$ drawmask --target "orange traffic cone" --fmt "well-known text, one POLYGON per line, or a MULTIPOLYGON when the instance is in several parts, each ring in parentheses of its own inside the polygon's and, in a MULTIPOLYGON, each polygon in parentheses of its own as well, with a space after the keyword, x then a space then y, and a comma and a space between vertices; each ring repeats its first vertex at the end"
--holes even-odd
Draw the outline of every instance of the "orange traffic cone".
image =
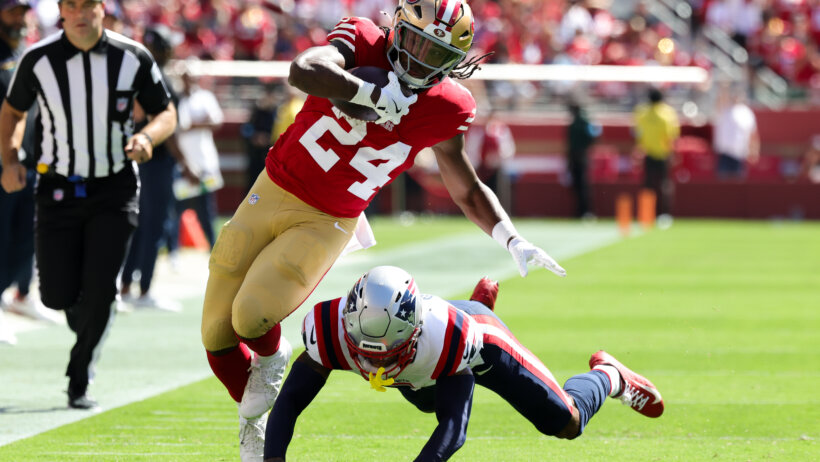
POLYGON ((656 216, 655 209, 656 211, 656 195, 654 191, 649 189, 641 189, 638 196, 638 220, 644 229, 649 229, 655 224, 656 216))
POLYGON ((632 198, 630 194, 626 193, 621 193, 616 197, 615 211, 617 224, 620 231, 623 236, 628 236, 630 233, 633 214, 632 198))
POLYGON ((180 215, 179 240, 180 246, 185 247, 190 247, 202 250, 208 250, 210 246, 208 241, 197 218, 196 213, 191 209, 187 209, 180 215))

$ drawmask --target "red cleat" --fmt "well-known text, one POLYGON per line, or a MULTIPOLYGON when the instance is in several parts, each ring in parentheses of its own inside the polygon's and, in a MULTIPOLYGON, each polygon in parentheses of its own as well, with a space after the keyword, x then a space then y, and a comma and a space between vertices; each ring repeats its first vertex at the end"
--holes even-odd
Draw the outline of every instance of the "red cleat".
POLYGON ((493 281, 487 277, 483 277, 477 284, 470 298, 471 301, 477 301, 487 306, 490 310, 494 311, 494 307, 497 297, 499 289, 499 285, 497 281, 493 281))
POLYGON ((589 362, 590 368, 600 365, 609 365, 615 367, 621 375, 621 392, 613 398, 621 399, 622 403, 628 405, 636 411, 647 417, 655 418, 661 416, 664 410, 664 404, 660 393, 651 381, 627 368, 611 355, 602 350, 592 355, 589 362))

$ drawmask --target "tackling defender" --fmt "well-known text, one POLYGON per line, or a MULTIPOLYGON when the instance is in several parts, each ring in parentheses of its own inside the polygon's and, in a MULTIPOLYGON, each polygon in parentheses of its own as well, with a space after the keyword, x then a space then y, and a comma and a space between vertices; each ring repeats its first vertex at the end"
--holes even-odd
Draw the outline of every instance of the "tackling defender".
POLYGON ((302 334, 306 350, 294 363, 269 418, 264 460, 271 462, 284 460, 297 418, 321 389, 332 370, 346 370, 362 375, 376 390, 383 391, 385 386, 398 387, 403 396, 423 412, 435 412, 439 424, 415 460, 420 461, 445 461, 464 444, 475 384, 488 388, 506 400, 542 433, 571 440, 580 435, 590 418, 598 411, 606 396, 618 398, 646 417, 659 417, 665 408, 660 393, 650 381, 630 370, 603 350, 593 354, 589 362, 592 371, 569 378, 562 389, 547 368, 517 340, 493 310, 499 286, 485 277, 477 284, 470 301, 447 301, 432 295, 421 294, 412 277, 399 267, 381 266, 373 269, 361 277, 345 297, 317 304, 304 320, 302 334))
POLYGON ((202 321, 202 339, 211 368, 240 407, 240 451, 243 461, 262 460, 265 414, 274 402, 292 350, 280 336, 280 322, 304 301, 348 244, 363 212, 376 193, 414 163, 415 156, 424 148, 433 148, 447 190, 466 216, 510 252, 524 277, 529 261, 564 277, 565 271, 551 257, 519 235, 492 191, 479 181, 466 156, 463 135, 475 117, 475 102, 469 91, 449 77, 466 78, 477 68, 476 59, 464 61, 473 41, 473 16, 465 0, 401 0, 395 12, 392 29, 380 28, 366 18, 344 18, 327 37, 331 45, 310 48, 295 58, 290 68, 289 83, 309 95, 299 115, 268 153, 265 168, 230 221, 223 228, 211 254, 202 321), (373 123, 347 118, 329 99, 347 101, 372 108, 380 117, 373 123), (364 65, 389 70, 389 82, 381 88, 347 71, 364 65), (414 91, 407 96, 398 82, 414 91))

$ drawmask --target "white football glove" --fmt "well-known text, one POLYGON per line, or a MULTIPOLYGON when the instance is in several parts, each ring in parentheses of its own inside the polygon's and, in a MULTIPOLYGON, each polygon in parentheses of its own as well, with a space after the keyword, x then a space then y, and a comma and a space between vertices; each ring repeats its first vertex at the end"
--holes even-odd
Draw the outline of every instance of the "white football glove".
POLYGON ((521 276, 526 277, 528 273, 528 263, 543 267, 549 270, 560 277, 566 277, 566 270, 562 267, 542 249, 519 237, 515 237, 509 242, 508 250, 512 256, 518 267, 521 276))
POLYGON ((395 125, 399 124, 401 117, 409 113, 409 106, 413 104, 417 99, 417 95, 405 96, 402 90, 400 82, 394 72, 390 71, 388 74, 388 84, 381 88, 381 92, 379 100, 372 106, 376 112, 380 117, 375 123, 380 124, 389 121, 395 125))

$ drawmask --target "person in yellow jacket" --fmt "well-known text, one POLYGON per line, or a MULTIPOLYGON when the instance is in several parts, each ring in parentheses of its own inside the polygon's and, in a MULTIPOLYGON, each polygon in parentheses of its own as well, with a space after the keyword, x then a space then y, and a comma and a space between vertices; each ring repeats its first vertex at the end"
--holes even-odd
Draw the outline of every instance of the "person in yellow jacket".
POLYGON ((279 137, 293 122, 304 104, 305 100, 303 94, 293 87, 288 86, 286 90, 288 94, 287 99, 278 109, 276 115, 274 123, 272 128, 270 140, 271 145, 275 144, 279 137))
POLYGON ((673 182, 669 176, 669 163, 675 148, 675 143, 680 135, 680 126, 675 109, 663 101, 663 95, 659 89, 652 87, 648 93, 649 103, 638 105, 634 111, 634 131, 638 150, 644 154, 644 187, 653 190, 657 196, 656 208, 659 224, 670 222, 671 218, 670 214, 674 188, 673 182))

